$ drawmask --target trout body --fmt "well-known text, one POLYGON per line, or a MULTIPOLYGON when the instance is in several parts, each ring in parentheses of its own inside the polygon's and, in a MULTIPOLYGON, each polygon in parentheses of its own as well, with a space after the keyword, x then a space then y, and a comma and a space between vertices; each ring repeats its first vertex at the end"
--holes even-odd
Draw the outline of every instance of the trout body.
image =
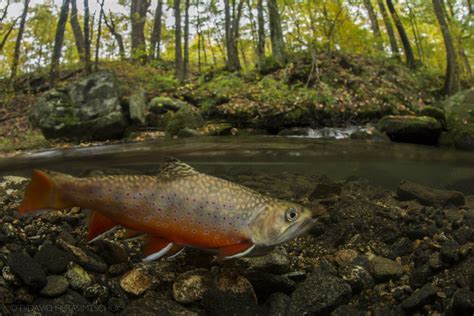
POLYGON ((33 177, 19 210, 23 213, 49 208, 58 209, 77 206, 91 210, 88 227, 88 239, 91 240, 119 224, 133 232, 148 234, 148 239, 145 251, 146 260, 154 260, 166 254, 173 254, 186 246, 218 251, 218 259, 226 259, 245 255, 253 251, 255 247, 261 248, 270 247, 297 236, 309 228, 313 222, 310 211, 296 204, 269 197, 237 184, 198 172, 188 165, 171 158, 163 166, 159 176, 109 176, 78 178, 59 173, 44 171, 34 171, 33 177))

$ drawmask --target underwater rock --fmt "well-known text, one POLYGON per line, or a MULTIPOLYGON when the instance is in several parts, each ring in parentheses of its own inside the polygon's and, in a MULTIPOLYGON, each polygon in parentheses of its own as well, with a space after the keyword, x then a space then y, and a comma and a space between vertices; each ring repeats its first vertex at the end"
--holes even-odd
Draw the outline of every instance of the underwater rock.
POLYGON ((399 279, 403 274, 403 269, 401 265, 397 262, 380 256, 376 256, 370 260, 370 271, 375 280, 382 282, 390 280, 399 279))
POLYGON ((269 253, 264 256, 256 257, 249 257, 240 259, 244 262, 249 265, 248 269, 251 271, 257 271, 270 273, 277 274, 283 274, 289 272, 290 266, 290 262, 287 250, 283 247, 279 246, 269 253))
POLYGON ((178 276, 172 287, 172 291, 173 299, 180 303, 184 303, 185 304, 194 302, 202 299, 205 292, 209 290, 212 285, 212 275, 209 270, 205 269, 195 269, 186 272, 178 276))
POLYGON ((128 262, 129 258, 128 251, 122 246, 116 243, 104 239, 100 239, 95 241, 91 244, 91 248, 104 259, 107 264, 112 265, 117 264, 124 263, 128 262))
POLYGON ((339 269, 339 276, 347 282, 351 287, 354 292, 357 293, 372 287, 375 283, 373 278, 369 272, 361 266, 357 265, 347 265, 339 269))
POLYGON ((272 294, 272 293, 279 292, 290 295, 294 290, 296 286, 296 282, 292 280, 286 275, 280 275, 263 272, 251 272, 249 273, 245 273, 245 275, 252 285, 258 298, 265 298, 272 294))
POLYGON ((225 293, 229 293, 239 295, 245 295, 257 302, 257 297, 254 289, 252 285, 248 279, 241 275, 233 271, 229 270, 224 270, 214 278, 215 285, 217 289, 221 292, 225 293))
POLYGON ((127 126, 126 120, 122 112, 122 108, 119 100, 120 96, 117 77, 111 72, 101 71, 92 74, 73 83, 65 88, 50 90, 38 99, 36 106, 32 107, 29 118, 33 126, 40 128, 44 136, 49 139, 53 138, 77 140, 103 140, 121 138, 127 126))
POLYGON ((452 264, 458 261, 459 259, 459 249, 460 245, 454 240, 446 240, 442 245, 440 252, 440 257, 442 261, 448 264, 452 264))
POLYGON ((96 272, 103 273, 107 272, 107 264, 98 256, 87 249, 78 247, 71 245, 66 242, 62 240, 58 240, 57 243, 60 246, 66 251, 75 257, 76 261, 82 266, 86 269, 96 272))
POLYGON ((213 316, 224 315, 265 315, 267 314, 264 307, 257 305, 256 301, 247 295, 243 294, 228 292, 224 292, 214 288, 212 288, 205 293, 201 303, 207 315, 213 316))
POLYGON ((83 289, 85 288, 92 283, 92 279, 90 275, 80 266, 76 264, 72 264, 64 275, 69 282, 72 288, 77 290, 78 289, 83 289))
POLYGON ((327 314, 340 305, 348 302, 352 293, 351 288, 347 282, 335 276, 318 271, 300 284, 292 294, 288 315, 293 316, 308 314, 327 314))
POLYGON ((418 289, 401 303, 401 307, 406 310, 410 310, 429 303, 436 298, 436 291, 431 284, 432 283, 428 283, 418 289))
POLYGON ((47 279, 45 274, 40 264, 34 260, 27 254, 20 252, 15 252, 10 254, 8 258, 7 263, 13 273, 20 277, 23 282, 28 286, 34 290, 39 290, 44 287, 47 283, 47 279))
POLYGON ((454 294, 451 305, 448 311, 447 315, 472 315, 474 312, 474 292, 467 289, 460 289, 454 294))
POLYGON ((129 102, 129 108, 130 118, 134 123, 142 125, 146 124, 146 117, 148 113, 148 108, 146 102, 146 97, 144 89, 140 89, 130 97, 129 102))
POLYGON ((56 315, 54 316, 79 315, 107 315, 105 306, 96 305, 91 303, 80 294, 72 290, 68 290, 64 295, 51 299, 52 298, 39 298, 34 301, 31 309, 35 311, 42 311, 40 315, 56 315))
POLYGON ((187 138, 192 137, 201 136, 200 132, 195 129, 187 128, 180 129, 177 134, 176 136, 180 137, 181 138, 187 138))
POLYGON ((336 182, 326 176, 322 176, 317 179, 313 190, 310 194, 308 198, 310 200, 319 199, 323 199, 332 197, 336 195, 340 195, 342 191, 342 184, 336 182))
POLYGON ((142 297, 129 303, 123 310, 120 315, 142 316, 163 315, 175 315, 190 316, 194 316, 203 315, 188 309, 184 307, 164 296, 152 291, 147 291, 142 297))
POLYGON ((74 260, 74 256, 50 244, 44 244, 34 256, 35 261, 39 262, 42 266, 46 267, 49 272, 53 274, 60 274, 66 271, 69 263, 74 260))
POLYGON ((40 294, 45 296, 52 297, 56 297, 66 292, 69 286, 69 282, 68 281, 65 277, 57 275, 51 275, 47 277, 47 282, 46 286, 41 289, 40 294))
POLYGON ((355 306, 351 305, 341 305, 333 311, 331 312, 330 316, 349 316, 347 315, 354 316, 363 316, 366 314, 362 311, 358 310, 355 306))
POLYGON ((431 145, 436 145, 442 130, 442 125, 435 118, 424 116, 419 117, 413 116, 393 116, 389 115, 382 118, 379 122, 379 129, 388 135, 392 141, 431 145))
POLYGON ((401 181, 397 189, 397 195, 398 199, 402 201, 411 200, 415 199, 421 204, 429 206, 439 206, 443 207, 450 204, 456 206, 461 206, 465 204, 465 199, 463 194, 459 192, 455 191, 451 191, 435 189, 425 186, 409 181, 401 181))
POLYGON ((286 316, 289 306, 291 299, 288 295, 281 293, 277 292, 270 295, 265 303, 265 305, 268 309, 268 315, 281 316, 286 316))
POLYGON ((429 264, 425 264, 416 268, 411 272, 410 277, 410 286, 413 288, 418 288, 420 287, 428 281, 430 281, 433 275, 434 275, 434 271, 432 269, 429 264))
POLYGON ((152 280, 149 275, 142 271, 136 268, 131 270, 121 278, 120 283, 121 288, 128 293, 139 296, 141 294, 151 287, 152 283, 152 280))

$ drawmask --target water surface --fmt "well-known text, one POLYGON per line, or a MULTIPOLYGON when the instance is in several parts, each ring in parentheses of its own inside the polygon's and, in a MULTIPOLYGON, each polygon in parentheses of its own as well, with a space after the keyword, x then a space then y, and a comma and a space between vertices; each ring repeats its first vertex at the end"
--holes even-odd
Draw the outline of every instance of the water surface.
POLYGON ((141 173, 156 173, 164 157, 176 157, 194 166, 201 171, 213 174, 280 174, 284 172, 311 175, 325 175, 335 179, 344 179, 350 177, 360 177, 393 190, 401 180, 410 180, 440 188, 454 188, 468 194, 474 194, 474 153, 464 152, 410 144, 382 143, 348 140, 328 140, 301 138, 271 137, 210 137, 205 138, 171 139, 165 138, 147 142, 107 145, 83 148, 57 149, 34 152, 0 160, 0 176, 7 175, 29 176, 33 168, 48 169, 78 175, 86 170, 115 168, 136 170, 141 173))

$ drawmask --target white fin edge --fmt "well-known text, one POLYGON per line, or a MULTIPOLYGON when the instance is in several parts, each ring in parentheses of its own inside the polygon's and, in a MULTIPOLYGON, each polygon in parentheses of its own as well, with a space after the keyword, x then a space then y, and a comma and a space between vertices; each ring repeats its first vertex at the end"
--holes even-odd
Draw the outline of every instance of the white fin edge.
POLYGON ((184 251, 184 248, 180 249, 179 251, 172 255, 166 258, 169 259, 173 259, 175 258, 184 251))
POLYGON ((253 245, 244 251, 235 254, 231 256, 224 257, 223 260, 233 259, 236 258, 242 257, 248 254, 254 249, 256 245, 255 244, 253 245))
POLYGON ((150 255, 149 255, 141 260, 144 262, 150 262, 158 259, 162 257, 172 248, 173 244, 174 243, 169 243, 168 245, 163 248, 159 251, 150 255))
POLYGON ((105 237, 106 236, 114 232, 118 229, 120 225, 116 225, 110 229, 98 235, 86 243, 88 243, 89 244, 94 242, 105 237))

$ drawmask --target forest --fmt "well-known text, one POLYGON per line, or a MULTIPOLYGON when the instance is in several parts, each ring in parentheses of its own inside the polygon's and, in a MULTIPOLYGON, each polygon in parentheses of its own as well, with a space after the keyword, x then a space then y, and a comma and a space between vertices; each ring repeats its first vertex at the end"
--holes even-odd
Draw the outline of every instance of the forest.
POLYGON ((0 76, 14 80, 21 75, 39 72, 48 72, 52 82, 60 69, 82 65, 88 71, 102 63, 124 60, 161 67, 174 65, 176 80, 184 81, 214 69, 225 69, 229 71, 258 71, 264 73, 273 67, 283 68, 298 52, 310 55, 315 65, 319 53, 357 54, 377 58, 391 58, 406 64, 410 70, 427 69, 434 74, 446 73, 444 93, 453 94, 459 87, 459 82, 472 80, 472 4, 470 0, 423 1, 411 0, 402 1, 366 0, 282 1, 272 0, 267 2, 246 0, 212 1, 96 1, 91 12, 89 1, 26 1, 4 0, 0 9, 0 50, 2 57, 0 76))
MULTIPOLYGON (((301 133, 282 129, 305 127, 326 127, 375 123, 386 115, 413 115, 423 110, 426 114, 444 98, 473 85, 473 8, 470 0, 397 1, 389 0, 333 0, 311 1, 247 0, 201 1, 197 0, 153 1, 140 0, 126 1, 24 1, 6 0, 0 8, 0 88, 2 92, 2 135, 9 139, 3 141, 5 148, 16 149, 15 143, 30 144, 24 135, 31 135, 32 146, 44 137, 36 132, 40 128, 47 139, 113 139, 144 128, 167 130, 168 121, 154 117, 163 113, 148 105, 152 104, 178 109, 181 99, 193 105, 192 109, 197 115, 184 115, 189 122, 183 122, 169 134, 176 135, 182 127, 201 130, 183 134, 213 134, 231 130, 234 135, 239 128, 251 128, 270 133, 301 133), (63 87, 77 79, 102 70, 112 70, 118 77, 121 85, 120 102, 125 111, 141 113, 139 119, 129 119, 117 132, 78 136, 61 133, 50 135, 32 108, 43 92, 58 86, 63 87), (144 90, 143 102, 155 101, 136 109, 132 92, 144 90), (201 121, 217 123, 203 128, 201 121), (199 116, 198 122, 188 118, 199 116)), ((420 122, 424 127, 435 130, 435 135, 422 140, 415 134, 408 142, 437 144, 441 128, 427 122, 420 122)), ((451 134, 456 147, 466 148, 465 132, 451 134)), ((405 135, 388 135, 392 139, 406 139, 405 135)), ((395 124, 405 124, 397 118, 395 124)), ((62 118, 71 122, 75 118, 62 118)))

